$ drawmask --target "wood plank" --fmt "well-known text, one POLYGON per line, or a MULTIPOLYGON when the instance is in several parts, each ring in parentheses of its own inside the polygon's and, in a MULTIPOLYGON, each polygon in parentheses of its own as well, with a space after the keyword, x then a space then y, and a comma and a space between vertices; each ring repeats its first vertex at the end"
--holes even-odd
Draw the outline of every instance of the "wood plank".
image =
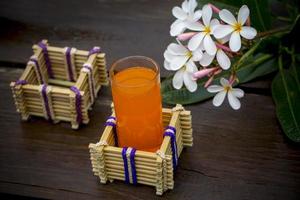
MULTIPOLYGON (((194 134, 194 146, 183 151, 175 175, 175 189, 168 192, 162 197, 170 199, 221 199, 297 199, 300 194, 300 147, 287 141, 283 134, 276 119, 274 106, 270 96, 246 93, 242 101, 242 108, 238 111, 234 111, 226 104, 217 109, 213 107, 211 101, 186 107, 186 109, 191 110, 194 134)), ((0 91, 5 101, 0 100, 0 126, 2 130, 0 140, 0 192, 34 197, 49 198, 73 197, 95 199, 122 199, 126 198, 139 199, 151 199, 156 198, 154 188, 145 186, 130 186, 118 181, 107 185, 101 185, 97 177, 93 176, 89 155, 88 143, 99 141, 100 134, 103 130, 105 121, 111 112, 110 107, 111 100, 110 89, 104 86, 91 112, 90 123, 77 131, 71 130, 69 123, 61 123, 54 125, 41 118, 33 118, 28 122, 21 122, 19 116, 15 111, 13 100, 8 86, 10 81, 18 78, 21 73, 20 69, 0 68, 0 91)))

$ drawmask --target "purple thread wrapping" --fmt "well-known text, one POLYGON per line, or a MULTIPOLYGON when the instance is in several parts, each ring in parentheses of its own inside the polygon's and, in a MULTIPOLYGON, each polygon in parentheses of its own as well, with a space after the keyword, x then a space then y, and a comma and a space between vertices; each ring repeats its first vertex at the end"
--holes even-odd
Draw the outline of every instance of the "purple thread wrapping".
POLYGON ((67 67, 68 69, 69 80, 74 82, 73 72, 72 68, 71 57, 71 50, 73 50, 69 47, 67 47, 66 54, 67 67))
POLYGON ((49 120, 52 120, 51 114, 50 110, 48 97, 47 94, 47 85, 43 84, 42 87, 42 95, 46 110, 47 115, 49 120))
POLYGON ((111 116, 107 118, 110 119, 116 120, 116 117, 112 116, 111 116))
POLYGON ((137 183, 136 167, 135 166, 135 157, 136 149, 134 148, 132 148, 132 150, 130 154, 131 171, 132 173, 132 181, 135 186, 137 183))
POLYGON ((128 164, 126 154, 127 149, 128 149, 127 147, 123 147, 122 151, 122 155, 124 166, 125 180, 125 182, 129 184, 130 183, 129 178, 128 164))
POLYGON ((81 95, 79 89, 74 86, 72 86, 71 85, 70 90, 74 92, 76 96, 75 99, 75 103, 77 116, 76 121, 80 124, 82 121, 81 103, 81 95))
POLYGON ((38 74, 41 84, 44 84, 44 82, 40 67, 39 63, 38 63, 37 59, 33 58, 30 58, 30 61, 34 62, 35 65, 37 70, 38 74))
POLYGON ((116 120, 116 118, 112 116, 110 116, 106 122, 105 125, 106 126, 112 126, 113 128, 113 133, 115 145, 116 147, 120 146, 118 144, 118 138, 116 128, 116 124, 114 122, 108 121, 110 119, 116 120))
POLYGON ((99 47, 94 47, 89 51, 88 56, 88 57, 92 55, 93 54, 100 53, 101 52, 101 48, 99 47))
POLYGON ((91 84, 92 91, 91 91, 94 98, 96 97, 95 93, 94 84, 93 76, 92 69, 91 67, 87 65, 83 65, 83 68, 85 68, 89 70, 90 72, 91 83, 92 85, 91 84))
POLYGON ((176 133, 176 128, 172 126, 167 126, 166 129, 170 129, 174 131, 175 135, 176 133))
POLYGON ((175 132, 176 133, 176 128, 171 126, 167 126, 166 129, 170 129, 174 131, 174 132, 173 134, 173 132, 167 131, 167 130, 165 131, 164 136, 169 136, 171 139, 171 147, 173 156, 172 157, 173 164, 173 168, 175 171, 177 164, 178 161, 177 148, 176 135, 174 134, 175 132))
POLYGON ((42 48, 43 55, 45 60, 45 63, 47 67, 47 71, 49 76, 51 77, 49 78, 54 78, 51 66, 51 64, 48 53, 47 46, 47 45, 42 42, 39 42, 38 45, 41 49, 42 48))
POLYGON ((27 84, 27 81, 25 80, 17 80, 15 83, 15 85, 23 85, 27 84))

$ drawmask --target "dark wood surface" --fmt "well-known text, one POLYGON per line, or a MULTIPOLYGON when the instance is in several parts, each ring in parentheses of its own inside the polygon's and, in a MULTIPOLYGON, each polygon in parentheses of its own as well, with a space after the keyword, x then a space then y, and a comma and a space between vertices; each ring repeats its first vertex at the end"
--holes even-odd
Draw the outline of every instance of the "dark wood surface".
MULTIPOLYGON (((272 76, 242 85, 247 94, 242 100, 242 108, 238 111, 234 111, 226 104, 219 108, 213 107, 211 101, 187 106, 193 113, 194 146, 185 150, 180 158, 179 166, 175 175, 175 188, 160 197, 156 197, 154 188, 140 185, 136 186, 127 185, 118 181, 105 185, 100 184, 98 178, 92 174, 88 148, 88 144, 98 140, 103 130, 103 125, 110 112, 111 95, 109 87, 102 89, 90 116, 91 120, 89 124, 76 131, 70 129, 70 124, 64 123, 53 125, 41 118, 33 118, 28 122, 21 122, 19 116, 16 112, 9 86, 9 82, 18 78, 22 72, 22 68, 31 53, 31 44, 43 38, 48 38, 50 43, 60 46, 74 46, 87 50, 95 44, 101 45, 107 53, 109 65, 114 59, 127 55, 138 54, 150 56, 162 64, 163 60, 162 54, 167 44, 172 40, 168 35, 169 25, 173 21, 170 11, 174 5, 178 5, 180 1, 131 1, 127 0, 111 1, 92 1, 83 7, 83 1, 62 2, 58 1, 0 1, 0 21, 5 30, 1 28, 0 49, 0 95, 0 192, 4 194, 32 197, 58 199, 209 199, 300 199, 300 146, 288 141, 279 126, 269 88, 272 76), (53 23, 64 16, 63 23, 53 23), (58 7, 67 8, 62 12, 58 7)), ((164 70, 162 76, 167 74, 164 70)))

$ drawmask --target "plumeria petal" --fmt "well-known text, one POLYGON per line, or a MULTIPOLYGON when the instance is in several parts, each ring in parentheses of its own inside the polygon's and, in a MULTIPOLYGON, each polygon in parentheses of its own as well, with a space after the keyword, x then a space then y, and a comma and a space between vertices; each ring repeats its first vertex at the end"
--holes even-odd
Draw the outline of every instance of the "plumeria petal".
POLYGON ((245 24, 246 20, 248 19, 249 15, 250 12, 248 7, 245 5, 243 5, 240 9, 238 15, 238 21, 241 25, 245 24))
POLYGON ((177 18, 181 20, 185 20, 188 16, 186 12, 184 12, 184 10, 177 6, 172 9, 172 14, 177 18))
POLYGON ((176 36, 182 33, 183 33, 186 28, 186 26, 184 22, 179 20, 176 20, 171 26, 170 35, 172 36, 176 36))
POLYGON ((229 81, 226 79, 222 77, 220 80, 221 85, 224 87, 228 87, 229 85, 229 81))
POLYGON ((187 72, 192 73, 196 72, 198 70, 196 65, 195 64, 192 60, 189 60, 186 64, 186 70, 187 72))
POLYGON ((172 70, 176 70, 180 69, 184 64, 185 66, 185 64, 189 58, 188 56, 176 56, 170 63, 170 67, 172 70))
POLYGON ((186 55, 188 51, 188 49, 187 49, 183 46, 175 43, 171 43, 167 48, 170 53, 174 55, 186 55))
POLYGON ((194 14, 193 19, 194 21, 198 21, 201 17, 202 15, 202 11, 201 10, 197 10, 194 14))
POLYGON ((232 94, 238 98, 242 98, 244 95, 244 91, 238 88, 232 88, 231 93, 232 91, 232 94))
POLYGON ((208 87, 207 90, 208 92, 212 93, 216 93, 221 91, 225 89, 221 86, 219 85, 212 85, 208 87))
POLYGON ((196 50, 198 48, 202 41, 206 33, 205 32, 201 32, 192 37, 188 43, 188 48, 192 51, 196 50))
MULTIPOLYGON (((218 39, 218 42, 222 44, 223 44, 227 43, 230 39, 231 35, 230 34, 222 38, 218 39)), ((228 46, 227 48, 229 49, 228 46)))
POLYGON ((195 92, 197 89, 197 84, 195 80, 193 80, 192 75, 192 74, 188 72, 184 72, 183 78, 184 82, 185 85, 187 89, 191 92, 195 92))
POLYGON ((231 12, 226 9, 224 9, 219 12, 219 16, 222 20, 228 24, 233 25, 238 22, 236 20, 235 18, 231 12))
POLYGON ((175 57, 176 59, 176 56, 172 54, 167 50, 164 52, 164 56, 165 60, 168 60, 166 61, 171 62, 175 57))
POLYGON ((174 88, 176 89, 180 89, 183 85, 183 81, 184 69, 180 69, 182 70, 177 71, 174 76, 172 82, 174 88))
POLYGON ((201 23, 197 22, 191 22, 193 23, 188 23, 187 26, 187 28, 191 29, 189 30, 199 31, 203 31, 205 28, 201 23))
POLYGON ((213 99, 213 105, 217 107, 221 105, 222 104, 224 100, 226 95, 226 91, 223 90, 221 91, 215 95, 215 97, 213 99))
POLYGON ((215 56, 216 55, 210 55, 206 52, 205 52, 202 57, 202 58, 199 63, 200 63, 200 65, 204 67, 209 66, 212 62, 215 56))
POLYGON ((247 39, 253 39, 257 34, 256 28, 255 30, 254 28, 247 26, 243 26, 240 32, 241 36, 247 39))
POLYGON ((211 34, 213 34, 214 31, 217 26, 220 25, 219 21, 216 19, 212 19, 210 23, 211 34))
POLYGON ((226 54, 222 49, 218 49, 216 57, 218 62, 222 69, 226 70, 230 68, 231 62, 227 55, 226 54))
POLYGON ((189 13, 193 13, 194 11, 197 6, 197 4, 196 0, 190 0, 189 3, 189 13))
POLYGON ((216 46, 214 42, 210 36, 211 35, 206 35, 204 38, 204 47, 207 53, 211 55, 215 55, 217 50, 216 46))
POLYGON ((232 51, 235 52, 239 51, 241 47, 241 41, 240 34, 236 31, 234 31, 231 36, 229 43, 229 46, 232 51))
POLYGON ((203 22, 205 26, 209 26, 210 24, 211 19, 212 15, 212 8, 208 5, 204 5, 202 11, 202 16, 203 22))
POLYGON ((182 8, 187 14, 189 11, 189 5, 188 0, 185 0, 182 4, 182 8))
POLYGON ((223 38, 227 36, 234 31, 234 28, 232 26, 228 25, 218 25, 214 28, 213 32, 214 36, 218 39, 219 39, 223 38))
POLYGON ((171 28, 175 26, 179 23, 182 23, 183 21, 178 19, 176 20, 171 24, 170 28, 173 29, 171 28))
POLYGON ((228 91, 228 100, 230 105, 234 110, 238 110, 241 106, 239 99, 235 96, 234 95, 231 91, 228 91))
POLYGON ((166 60, 164 60, 164 68, 168 70, 172 70, 170 68, 170 63, 166 60))
POLYGON ((199 47, 197 50, 196 48, 196 50, 192 52, 192 60, 195 61, 200 61, 203 55, 203 53, 199 47))

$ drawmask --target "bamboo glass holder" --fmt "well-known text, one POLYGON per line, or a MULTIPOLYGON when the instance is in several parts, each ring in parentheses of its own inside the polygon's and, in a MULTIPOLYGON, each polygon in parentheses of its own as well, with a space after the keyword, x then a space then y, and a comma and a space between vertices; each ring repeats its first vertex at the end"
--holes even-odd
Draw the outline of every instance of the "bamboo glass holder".
MULTIPOLYGON (((167 189, 173 189, 174 184, 173 173, 174 173, 172 160, 174 155, 173 156, 171 145, 171 137, 165 136, 160 148, 156 153, 137 150, 135 154, 134 163, 135 161, 136 175, 137 183, 152 186, 156 188, 156 195, 162 195, 167 189)), ((95 176, 99 176, 100 182, 104 184, 108 181, 118 180, 125 181, 125 169, 122 157, 122 148, 115 146, 114 129, 112 126, 106 126, 99 142, 95 144, 91 143, 89 145, 92 168, 95 176)), ((164 127, 171 126, 176 128, 177 155, 179 157, 184 147, 191 147, 193 144, 191 116, 191 112, 184 109, 180 104, 171 109, 165 108, 162 109, 164 127)), ((111 117, 115 116, 113 108, 111 117)))
POLYGON ((89 52, 67 47, 63 48, 49 46, 47 40, 44 40, 37 45, 33 45, 33 55, 27 65, 19 80, 10 84, 17 110, 20 113, 22 120, 28 120, 29 116, 35 116, 44 117, 54 122, 64 121, 71 122, 72 128, 77 129, 81 123, 87 124, 89 120, 88 112, 97 96, 98 92, 102 86, 108 84, 108 79, 106 65, 105 54, 100 52, 100 47, 95 47, 89 52), (73 91, 69 88, 74 88, 78 91, 73 91), (79 112, 81 117, 79 120, 79 112))

